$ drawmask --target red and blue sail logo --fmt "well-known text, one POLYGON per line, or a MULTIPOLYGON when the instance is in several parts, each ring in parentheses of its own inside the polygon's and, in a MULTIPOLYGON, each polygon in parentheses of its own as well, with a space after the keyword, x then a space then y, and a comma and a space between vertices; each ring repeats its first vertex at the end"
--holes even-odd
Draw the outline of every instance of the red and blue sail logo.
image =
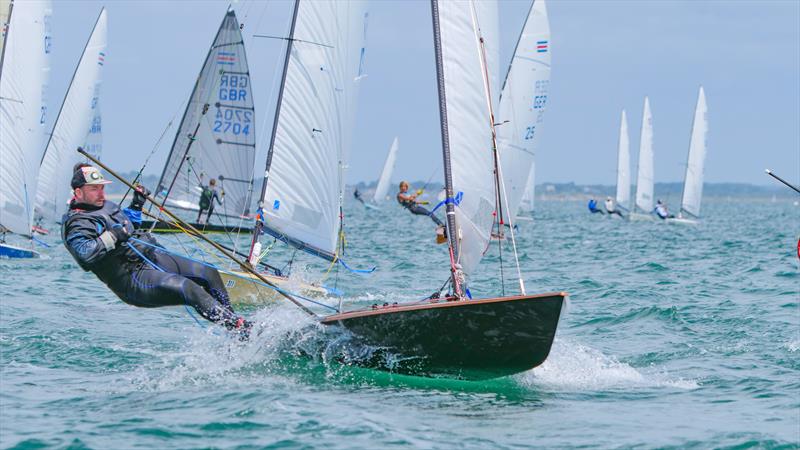
POLYGON ((98 65, 103 66, 104 64, 105 53, 103 52, 99 52, 98 55, 98 65))
POLYGON ((236 61, 236 54, 232 52, 227 52, 221 51, 217 54, 216 63, 222 65, 233 65, 236 61))
POLYGON ((537 52, 540 53, 544 53, 548 52, 549 44, 547 40, 542 40, 544 41, 537 41, 537 52))

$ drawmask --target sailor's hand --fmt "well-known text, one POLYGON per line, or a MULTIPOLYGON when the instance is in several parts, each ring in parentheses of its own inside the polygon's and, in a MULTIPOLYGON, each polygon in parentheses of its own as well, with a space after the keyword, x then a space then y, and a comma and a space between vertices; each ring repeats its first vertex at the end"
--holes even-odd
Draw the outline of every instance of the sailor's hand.
POLYGON ((147 196, 150 196, 150 191, 142 185, 138 184, 135 187, 133 197, 130 206, 130 208, 134 210, 141 211, 144 205, 147 200, 147 196))
POLYGON ((123 224, 115 224, 111 227, 110 231, 113 235, 117 244, 125 242, 130 238, 130 236, 126 227, 128 223, 126 220, 123 224))
POLYGON ((417 190, 415 195, 417 196, 422 195, 423 191, 423 189, 419 189, 417 190))

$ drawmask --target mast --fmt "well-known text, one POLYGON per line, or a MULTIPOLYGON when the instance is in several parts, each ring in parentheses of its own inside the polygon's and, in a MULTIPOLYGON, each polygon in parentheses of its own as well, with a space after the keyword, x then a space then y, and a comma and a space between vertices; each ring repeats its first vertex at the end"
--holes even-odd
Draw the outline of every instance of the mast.
MULTIPOLYGON (((265 166, 264 179, 259 199, 259 209, 263 208, 263 202, 265 197, 274 150, 275 140, 278 127, 281 110, 282 102, 293 43, 295 30, 297 19, 300 0, 295 0, 295 2, 285 56, 280 89, 278 95, 273 122, 273 126, 265 166)), ((263 225, 263 216, 261 220, 257 220, 253 232, 250 253, 248 260, 252 257, 253 249, 262 231, 263 225)))
POLYGON ((459 297, 463 295, 458 278, 456 263, 459 259, 459 253, 457 231, 455 216, 455 205, 452 200, 454 196, 452 173, 450 158, 449 134, 447 118, 446 101, 439 17, 438 0, 431 0, 435 57, 436 61, 437 84, 439 97, 439 104, 443 158, 443 164, 445 183, 445 199, 446 217, 449 251, 451 267, 451 282, 454 289, 454 294, 459 297))
POLYGON ((6 16, 5 21, 2 25, 4 29, 3 30, 4 35, 3 37, 2 48, 0 51, 0 76, 2 76, 2 72, 8 34, 10 30, 11 17, 13 10, 14 0, 10 0, 8 7, 8 11, 6 16))

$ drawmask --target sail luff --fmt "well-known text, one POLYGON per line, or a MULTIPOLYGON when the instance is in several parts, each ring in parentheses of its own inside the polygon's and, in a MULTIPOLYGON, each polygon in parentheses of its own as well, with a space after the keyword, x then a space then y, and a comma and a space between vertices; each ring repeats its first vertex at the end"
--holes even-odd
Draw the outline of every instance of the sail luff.
POLYGON ((84 144, 91 127, 92 113, 91 107, 95 85, 104 64, 104 53, 106 48, 107 18, 107 11, 102 8, 84 48, 60 107, 40 165, 40 173, 36 198, 36 205, 39 212, 45 219, 54 220, 60 219, 60 213, 65 211, 71 192, 69 185, 74 164, 81 160, 75 149, 84 144))
POLYGON ((649 213, 654 209, 653 196, 654 182, 653 167, 654 161, 652 116, 649 103, 649 99, 645 96, 641 130, 637 180, 636 206, 642 213, 649 213))
POLYGON ((0 77, 2 77, 3 63, 5 58, 6 42, 6 36, 8 32, 14 5, 13 0, 0 0, 0 26, 2 26, 2 34, 0 38, 3 42, 0 42, 0 77))
POLYGON ((455 267, 460 255, 456 230, 457 226, 455 216, 454 193, 452 173, 447 110, 446 88, 444 77, 443 57, 438 0, 431 0, 434 45, 436 66, 440 121, 440 126, 442 145, 444 179, 445 183, 445 202, 447 231, 451 269, 451 283, 455 295, 459 296, 463 295, 458 274, 455 267))
POLYGON ((373 198, 374 203, 380 203, 384 201, 390 185, 392 175, 394 171, 396 160, 397 152, 399 148, 399 141, 398 137, 395 137, 390 148, 386 158, 384 164, 373 198))
POLYGON ((630 158, 629 141, 626 112, 622 109, 620 127, 618 142, 618 162, 617 169, 616 204, 619 208, 628 209, 630 200, 630 158))
POLYGON ((681 215, 688 215, 694 217, 699 217, 703 186, 704 170, 704 165, 707 149, 707 135, 708 129, 706 100, 702 85, 699 90, 692 126, 690 141, 681 206, 681 215))

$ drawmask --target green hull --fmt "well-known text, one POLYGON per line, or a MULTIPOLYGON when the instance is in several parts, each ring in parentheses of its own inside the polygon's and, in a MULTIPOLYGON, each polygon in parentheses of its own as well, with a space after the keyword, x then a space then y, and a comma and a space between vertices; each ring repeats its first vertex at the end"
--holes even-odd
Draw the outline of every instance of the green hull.
POLYGON ((328 316, 322 320, 322 324, 342 326, 370 345, 382 348, 394 355, 391 366, 386 366, 384 358, 377 357, 365 362, 360 360, 356 364, 421 376, 442 376, 476 380, 507 376, 529 370, 541 364, 549 354, 555 334, 566 293, 561 292, 531 296, 522 296, 463 301, 444 301, 404 306, 395 305, 328 316))

